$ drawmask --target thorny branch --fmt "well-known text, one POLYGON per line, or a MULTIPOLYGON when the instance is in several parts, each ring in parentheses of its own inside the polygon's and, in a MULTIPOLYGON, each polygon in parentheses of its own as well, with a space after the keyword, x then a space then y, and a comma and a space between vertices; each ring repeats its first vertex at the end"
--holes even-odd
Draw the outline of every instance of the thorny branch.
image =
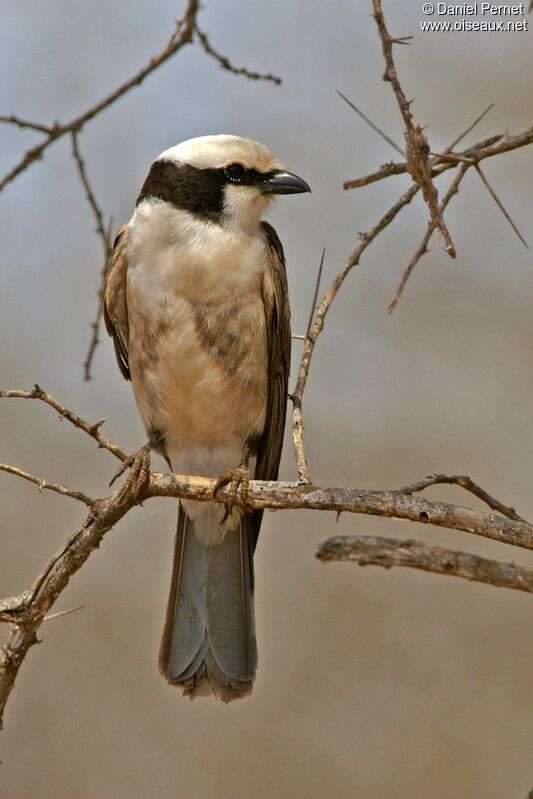
MULTIPOLYGON (((364 490, 320 487, 310 484, 258 481, 251 481, 246 502, 256 508, 317 510, 355 513, 414 521, 469 533, 533 551, 533 526, 522 520, 513 509, 496 500, 466 476, 435 475, 399 490, 364 490), (446 503, 419 498, 413 494, 439 482, 460 485, 504 514, 500 516, 446 503)), ((1 467, 6 471, 76 499, 89 506, 89 513, 80 527, 46 566, 33 585, 18 596, 9 597, 0 602, 0 620, 11 625, 8 639, 0 654, 0 720, 24 658, 37 639, 37 633, 48 612, 71 578, 81 567, 103 538, 133 506, 154 497, 169 497, 213 501, 214 479, 198 477, 152 473, 142 495, 138 499, 128 483, 104 498, 94 499, 66 487, 44 481, 14 467, 1 467)), ((406 554, 407 544, 385 542, 388 548, 387 565, 400 564, 466 577, 522 590, 531 590, 531 578, 525 570, 465 555, 432 548, 425 551, 423 545, 410 544, 411 552, 406 554)), ((4 398, 40 399, 120 459, 126 459, 123 450, 103 437, 99 430, 104 420, 92 425, 36 386, 32 391, 3 391, 0 396, 4 398)), ((353 543, 348 551, 344 542, 342 552, 361 562, 383 562, 374 551, 374 561, 369 547, 357 559, 353 543)), ((227 501, 227 489, 221 489, 215 501, 227 501)), ((243 506, 242 498, 238 495, 235 502, 243 506)))
POLYGON ((417 122, 412 113, 410 108, 412 101, 407 100, 398 78, 392 54, 393 43, 403 40, 395 40, 389 35, 381 6, 381 0, 372 0, 375 18, 382 46, 386 67, 383 79, 390 82, 397 100, 400 111, 404 120, 407 162, 407 168, 413 180, 421 187, 425 201, 428 206, 432 225, 440 230, 445 242, 445 250, 454 259, 456 255, 455 249, 438 203, 438 192, 431 179, 431 168, 429 159, 430 147, 421 127, 417 122))
MULTIPOLYGON (((467 171, 472 167, 476 169, 489 192, 521 241, 528 247, 522 235, 487 180, 479 165, 481 161, 529 145, 533 143, 533 127, 519 134, 513 136, 506 134, 496 134, 473 145, 458 153, 451 153, 453 147, 486 113, 485 111, 460 137, 441 154, 435 154, 431 160, 431 177, 435 178, 449 170, 459 167, 459 171, 440 205, 441 213, 447 207, 467 171)), ((383 165, 376 171, 360 178, 343 182, 344 189, 359 188, 395 175, 408 173, 407 163, 390 162, 383 165)), ((402 279, 388 310, 392 311, 396 306, 409 277, 422 256, 428 252, 427 245, 435 228, 431 218, 424 239, 404 272, 402 279)))
MULTIPOLYGON (((393 311, 397 304, 405 286, 411 274, 421 257, 428 252, 428 245, 435 228, 434 220, 430 219, 428 223, 426 232, 418 248, 406 268, 394 297, 388 307, 389 312, 393 311)), ((445 209, 454 195, 458 192, 460 184, 467 170, 467 165, 462 164, 457 174, 440 204, 441 214, 445 209)))
MULTIPOLYGON (((428 244, 435 229, 439 229, 445 241, 447 252, 455 258, 455 250, 443 219, 443 212, 456 194, 468 168, 474 167, 509 222, 525 245, 523 238, 479 167, 480 161, 533 143, 533 128, 514 136, 499 134, 483 140, 458 153, 452 153, 453 148, 481 121, 491 108, 491 104, 441 153, 432 156, 428 142, 410 110, 411 102, 406 99, 397 74, 392 55, 392 44, 405 44, 407 36, 400 39, 390 37, 386 27, 380 0, 372 0, 376 22, 386 64, 384 79, 391 82, 405 124, 406 162, 384 164, 375 172, 355 180, 347 181, 343 184, 345 189, 358 188, 398 174, 410 173, 413 184, 369 232, 359 234, 360 242, 342 266, 318 308, 313 324, 308 326, 294 392, 290 395, 293 405, 293 443, 300 484, 305 484, 311 481, 304 445, 303 396, 316 341, 323 329, 326 316, 342 284, 369 245, 411 201, 420 188, 431 212, 424 237, 404 272, 396 293, 388 308, 389 312, 394 309, 411 274, 423 255, 428 252, 428 244), (458 167, 458 172, 440 203, 433 180, 444 172, 458 167)), ((396 150, 403 154, 398 145, 344 95, 338 92, 365 122, 396 150)))

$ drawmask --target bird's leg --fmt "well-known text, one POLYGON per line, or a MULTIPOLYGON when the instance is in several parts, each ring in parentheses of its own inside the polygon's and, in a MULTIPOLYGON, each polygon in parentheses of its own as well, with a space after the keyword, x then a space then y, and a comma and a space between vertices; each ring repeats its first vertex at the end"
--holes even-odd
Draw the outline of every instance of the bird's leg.
POLYGON ((150 473, 151 451, 152 447, 151 443, 147 443, 136 452, 129 456, 116 471, 109 485, 111 485, 129 468, 130 472, 124 486, 124 490, 132 491, 136 502, 138 501, 149 481, 150 473))
POLYGON ((241 462, 237 468, 226 470, 216 481, 213 491, 213 496, 216 498, 218 491, 224 486, 229 485, 228 496, 228 500, 225 504, 227 508, 222 522, 225 522, 232 512, 235 502, 237 491, 240 490, 241 497, 245 510, 249 512, 253 511, 253 506, 248 503, 248 491, 250 479, 249 465, 250 449, 248 441, 244 446, 241 462))

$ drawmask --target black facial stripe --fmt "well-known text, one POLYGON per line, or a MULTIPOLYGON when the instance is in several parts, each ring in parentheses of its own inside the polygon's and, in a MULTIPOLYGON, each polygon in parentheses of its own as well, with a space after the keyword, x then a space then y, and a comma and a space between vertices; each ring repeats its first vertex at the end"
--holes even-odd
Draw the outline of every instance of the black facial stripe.
POLYGON ((180 164, 165 160, 158 160, 153 163, 149 173, 143 185, 136 204, 147 198, 156 198, 170 202, 177 207, 191 212, 214 221, 218 221, 223 211, 224 187, 227 183, 227 179, 220 169, 199 169, 186 164, 180 164))
POLYGON ((220 220, 223 211, 224 197, 224 186, 231 185, 260 186, 263 182, 276 173, 272 172, 263 173, 253 169, 245 168, 240 181, 232 180, 225 168, 217 169, 208 168, 200 169, 186 164, 182 164, 167 160, 158 160, 153 163, 136 202, 137 206, 144 199, 157 198, 171 203, 178 208, 186 210, 215 222, 220 220))

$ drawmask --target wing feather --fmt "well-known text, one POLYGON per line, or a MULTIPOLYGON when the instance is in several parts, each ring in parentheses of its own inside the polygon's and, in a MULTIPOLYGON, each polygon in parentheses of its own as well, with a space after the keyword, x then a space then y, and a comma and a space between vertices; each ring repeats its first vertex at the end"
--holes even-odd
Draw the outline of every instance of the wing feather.
MULTIPOLYGON (((277 480, 283 441, 286 416, 291 349, 290 306, 283 248, 274 228, 269 224, 263 221, 261 225, 265 238, 266 257, 267 267, 263 289, 263 297, 267 327, 268 372, 267 403, 265 426, 257 448, 255 478, 262 480, 277 480)), ((254 530, 254 548, 257 541, 263 511, 253 511, 252 522, 254 530)))
POLYGON ((113 339, 116 357, 119 368, 126 380, 130 380, 128 353, 129 332, 127 306, 126 281, 128 264, 127 253, 127 224, 119 229, 115 238, 114 246, 110 261, 103 293, 103 313, 107 332, 113 339))

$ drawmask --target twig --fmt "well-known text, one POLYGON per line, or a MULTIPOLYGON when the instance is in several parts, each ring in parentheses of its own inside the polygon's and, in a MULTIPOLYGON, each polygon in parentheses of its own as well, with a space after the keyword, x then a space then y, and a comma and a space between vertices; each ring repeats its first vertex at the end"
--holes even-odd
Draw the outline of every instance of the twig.
POLYGON ((38 477, 13 466, 0 463, 0 470, 15 475, 31 482, 37 485, 41 493, 44 490, 49 490, 72 498, 82 502, 90 507, 95 504, 95 500, 83 493, 49 481, 43 478, 38 477))
MULTIPOLYGON (((517 234, 527 247, 527 244, 519 232, 516 226, 498 199, 479 166, 480 161, 533 143, 533 127, 523 133, 506 137, 501 134, 496 134, 473 145, 461 153, 453 154, 449 152, 453 144, 446 148, 445 152, 434 156, 431 162, 431 176, 437 177, 444 172, 459 165, 459 171, 440 204, 441 215, 457 191, 466 171, 472 166, 480 172, 480 176, 517 234)), ((435 228, 434 218, 428 221, 426 233, 422 241, 405 270, 395 295, 388 308, 389 313, 395 308, 409 278, 420 259, 427 251, 427 245, 435 228)), ((361 187, 393 175, 409 172, 407 163, 396 163, 392 162, 381 166, 378 171, 355 180, 348 181, 343 184, 344 189, 361 187)), ((455 140, 456 144, 487 112, 491 106, 455 140)))
POLYGON ((189 0, 184 16, 177 24, 174 32, 164 48, 159 54, 151 58, 148 64, 119 86, 103 99, 69 122, 62 124, 58 123, 47 130, 47 135, 45 139, 27 152, 24 156, 0 181, 0 191, 37 160, 41 158, 50 145, 65 135, 75 132, 79 132, 85 124, 111 105, 133 88, 141 84, 144 79, 169 59, 181 48, 192 41, 196 19, 199 8, 199 0, 189 0))
POLYGON ((481 583, 533 593, 533 571, 510 563, 503 563, 463 552, 445 549, 437 546, 430 546, 412 539, 402 541, 394 539, 358 535, 332 538, 320 545, 317 556, 322 562, 351 561, 363 566, 370 565, 377 565, 388 569, 394 566, 408 567, 444 575, 454 576, 481 583))
POLYGON ((79 175, 96 222, 96 232, 102 244, 103 254, 103 263, 99 288, 97 294, 97 308, 95 317, 91 325, 91 339, 83 366, 84 380, 87 382, 91 380, 91 367, 94 354, 99 343, 99 327, 102 314, 102 297, 110 258, 112 250, 111 236, 112 232, 112 223, 110 219, 106 229, 104 222, 104 216, 89 181, 84 161, 80 152, 77 133, 73 131, 71 135, 72 141, 72 155, 77 167, 79 175))
POLYGON ((381 0, 372 0, 375 19, 381 41, 386 67, 383 79, 390 82, 397 100, 398 105, 404 121, 405 131, 407 161, 407 168, 412 178, 421 188, 434 226, 440 230, 445 243, 445 250, 453 259, 456 255, 455 248, 439 208, 437 190, 432 181, 429 159, 430 147, 421 127, 417 123, 410 109, 411 101, 407 101, 397 75, 392 54, 393 38, 389 35, 381 6, 381 0))
MULTIPOLYGON (((100 283, 97 293, 97 306, 94 318, 90 325, 91 333, 91 337, 85 360, 82 365, 83 369, 84 381, 87 382, 92 379, 91 372, 92 363, 96 349, 100 341, 99 337, 100 323, 103 313, 103 305, 102 300, 105 283, 110 262, 110 256, 104 260, 101 272, 100 283)), ((113 224, 112 218, 110 217, 107 234, 110 252, 111 250, 111 239, 113 224)))
POLYGON ((365 176, 343 182, 343 190, 349 190, 359 188, 384 179, 393 175, 404 174, 407 172, 407 167, 406 163, 401 163, 389 162, 380 166, 379 170, 375 172, 365 176))
POLYGON ((103 213, 96 199, 95 195, 88 178, 85 163, 81 155, 78 139, 79 137, 78 131, 71 131, 72 151, 72 155, 77 167, 78 172, 88 201, 96 221, 96 231, 102 243, 103 253, 106 264, 111 252, 111 244, 109 238, 109 232, 104 223, 104 218, 103 213))
POLYGON ((0 124, 12 124, 22 129, 28 129, 49 134, 54 130, 54 126, 45 125, 41 123, 36 123, 22 119, 15 115, 3 116, 5 115, 0 115, 0 124))
POLYGON ((525 519, 517 514, 514 508, 505 505, 493 497, 476 483, 468 475, 453 475, 435 474, 429 476, 422 480, 410 485, 398 489, 398 493, 403 494, 412 494, 424 490, 433 485, 448 484, 457 485, 476 496, 488 505, 491 509, 496 511, 513 520, 527 523, 525 519))
POLYGON ((215 58, 223 69, 237 75, 243 75, 252 80, 261 80, 270 81, 279 86, 282 82, 281 78, 270 73, 260 73, 249 70, 243 67, 237 67, 233 66, 227 57, 222 55, 217 51, 213 47, 209 41, 207 35, 195 24, 195 30, 198 36, 200 42, 205 52, 215 58))
MULTIPOLYGON (((428 252, 427 246, 435 229, 434 221, 429 219, 426 232, 420 244, 404 272, 393 299, 388 307, 389 314, 394 310, 407 283, 414 269, 423 255, 428 252)), ((468 168, 464 163, 459 170, 442 201, 440 205, 440 210, 442 214, 453 196, 458 192, 459 186, 468 168)))
POLYGON ((92 425, 87 422, 65 407, 60 402, 37 385, 30 391, 11 390, 7 391, 0 391, 0 398, 38 399, 44 402, 56 410, 60 415, 61 419, 65 418, 76 427, 82 430, 97 441, 99 447, 106 449, 122 461, 126 460, 128 456, 122 449, 110 441, 98 431, 104 423, 106 419, 102 419, 92 425))
MULTIPOLYGON (((503 134, 496 134, 473 145, 461 152, 452 154, 447 152, 435 155, 432 161, 431 177, 437 177, 449 169, 455 168, 459 162, 469 161, 473 165, 487 158, 497 156, 528 145, 533 143, 533 127, 523 132, 510 137, 503 134)), ((381 166, 379 170, 364 177, 343 182, 343 189, 358 188, 394 175, 405 174, 408 170, 407 163, 399 163, 391 162, 381 166)))

